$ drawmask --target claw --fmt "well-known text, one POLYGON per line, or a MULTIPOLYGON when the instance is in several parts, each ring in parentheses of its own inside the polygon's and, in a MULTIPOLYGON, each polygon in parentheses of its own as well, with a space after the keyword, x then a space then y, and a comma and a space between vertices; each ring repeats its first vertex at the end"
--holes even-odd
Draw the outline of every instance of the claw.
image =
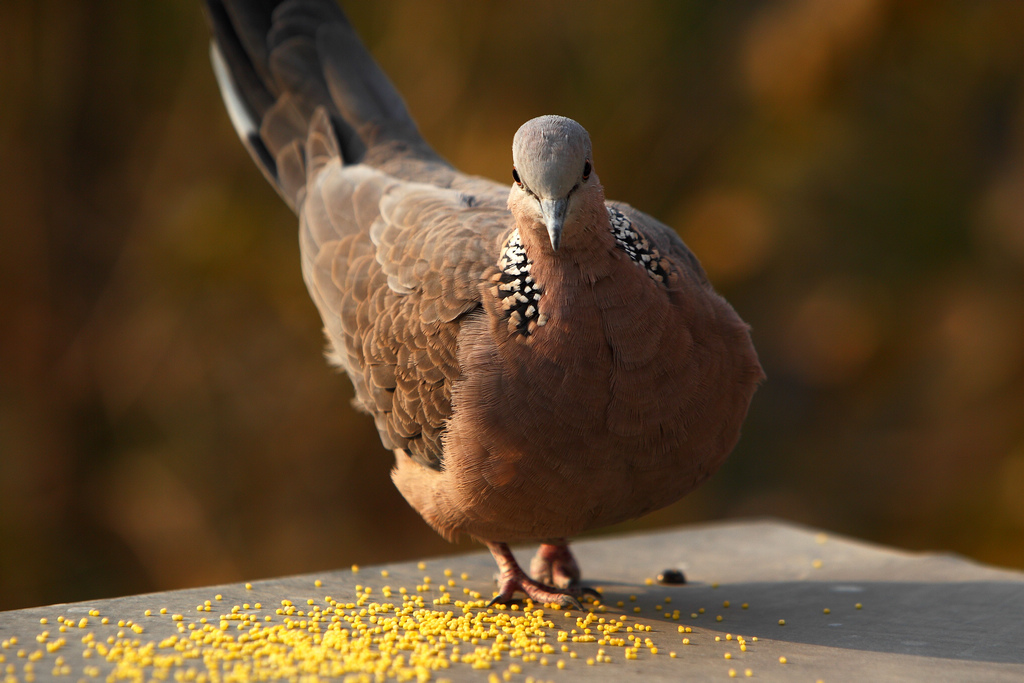
MULTIPOLYGON (((488 603, 488 607, 500 604, 508 604, 513 602, 513 595, 518 591, 523 593, 534 602, 540 604, 557 604, 563 608, 571 608, 584 611, 579 597, 584 596, 599 597, 598 593, 591 588, 566 587, 556 588, 537 581, 527 576, 519 566, 507 545, 503 543, 491 543, 486 543, 498 565, 500 572, 498 580, 500 594, 488 603)), ((563 548, 567 554, 567 548, 563 548)))
POLYGON ((584 608, 580 601, 574 596, 566 594, 564 599, 560 605, 560 608, 565 609, 573 609, 583 612, 584 608))
MULTIPOLYGON (((553 593, 553 595, 559 599, 541 599, 537 600, 530 596, 529 592, 525 591, 530 599, 539 604, 558 604, 560 609, 575 609, 579 611, 584 611, 584 607, 576 597, 568 593, 553 593)), ((487 603, 486 607, 490 608, 499 605, 518 604, 519 601, 510 596, 499 595, 487 603)))

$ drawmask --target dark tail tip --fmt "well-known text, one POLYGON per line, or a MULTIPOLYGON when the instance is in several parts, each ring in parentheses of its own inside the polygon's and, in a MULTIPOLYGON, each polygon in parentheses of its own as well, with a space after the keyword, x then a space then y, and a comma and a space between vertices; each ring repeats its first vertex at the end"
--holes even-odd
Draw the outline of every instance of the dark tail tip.
POLYGON ((421 137, 397 91, 369 54, 340 8, 331 0, 205 0, 213 38, 211 56, 220 89, 232 123, 256 164, 294 209, 297 195, 305 183, 305 148, 314 114, 321 111, 329 127, 320 122, 319 134, 333 133, 333 149, 348 163, 360 162, 375 147, 378 151, 373 157, 396 155, 437 159, 421 137))

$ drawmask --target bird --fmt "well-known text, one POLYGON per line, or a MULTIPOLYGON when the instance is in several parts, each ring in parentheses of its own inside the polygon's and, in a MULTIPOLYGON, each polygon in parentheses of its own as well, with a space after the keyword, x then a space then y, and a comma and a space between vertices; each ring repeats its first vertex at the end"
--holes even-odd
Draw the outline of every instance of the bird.
POLYGON ((513 135, 511 183, 463 174, 437 154, 422 137, 402 98, 370 54, 336 0, 206 0, 213 68, 230 120, 258 168, 298 216, 302 275, 323 323, 328 361, 346 374, 354 387, 354 407, 372 416, 384 447, 394 452, 393 483, 426 523, 449 541, 465 535, 486 545, 498 565, 495 605, 512 602, 520 592, 535 603, 579 608, 587 590, 568 540, 584 531, 634 519, 675 502, 717 471, 736 444, 754 392, 764 378, 747 324, 714 289, 694 254, 671 228, 625 203, 606 200, 588 131, 573 119, 549 114, 526 121, 513 135), (540 543, 527 572, 517 562, 509 543, 540 543))

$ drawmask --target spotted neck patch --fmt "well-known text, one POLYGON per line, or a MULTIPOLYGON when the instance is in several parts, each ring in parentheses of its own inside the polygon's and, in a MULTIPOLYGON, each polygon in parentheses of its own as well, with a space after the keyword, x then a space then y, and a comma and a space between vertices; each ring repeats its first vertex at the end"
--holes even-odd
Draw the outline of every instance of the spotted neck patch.
POLYGON ((618 247, 623 250, 632 261, 643 267, 651 278, 660 283, 666 283, 668 276, 668 265, 667 260, 663 259, 658 249, 652 246, 644 235, 632 227, 632 223, 623 213, 612 207, 607 207, 613 236, 618 247))
POLYGON ((498 263, 499 272, 491 278, 496 284, 491 290, 508 316, 509 332, 530 336, 536 328, 546 324, 547 316, 539 312, 539 305, 543 290, 535 281, 531 274, 532 264, 528 259, 517 228, 511 234, 504 244, 498 263))

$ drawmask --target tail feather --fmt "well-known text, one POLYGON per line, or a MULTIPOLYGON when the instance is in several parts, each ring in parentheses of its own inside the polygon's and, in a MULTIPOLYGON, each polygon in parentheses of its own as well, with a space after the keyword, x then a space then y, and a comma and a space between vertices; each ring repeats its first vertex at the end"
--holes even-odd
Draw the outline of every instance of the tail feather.
POLYGON ((237 133, 267 178, 294 209, 298 206, 306 174, 305 144, 313 114, 322 109, 335 138, 336 148, 346 163, 377 163, 397 156, 439 161, 421 137, 398 92, 374 61, 334 0, 205 0, 213 37, 211 57, 225 104, 237 133))

